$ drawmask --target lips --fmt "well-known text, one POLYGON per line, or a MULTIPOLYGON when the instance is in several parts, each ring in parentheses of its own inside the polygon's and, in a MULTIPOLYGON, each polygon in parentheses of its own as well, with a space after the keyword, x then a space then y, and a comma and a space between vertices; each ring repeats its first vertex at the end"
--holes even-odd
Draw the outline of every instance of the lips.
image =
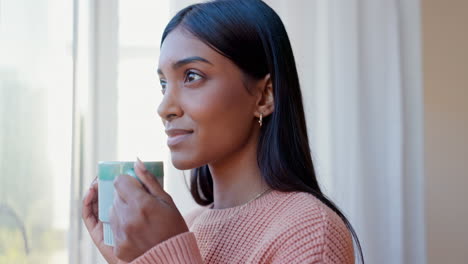
POLYGON ((171 147, 179 144, 188 138, 193 132, 193 130, 179 129, 169 129, 165 131, 168 136, 167 144, 170 148, 171 147))

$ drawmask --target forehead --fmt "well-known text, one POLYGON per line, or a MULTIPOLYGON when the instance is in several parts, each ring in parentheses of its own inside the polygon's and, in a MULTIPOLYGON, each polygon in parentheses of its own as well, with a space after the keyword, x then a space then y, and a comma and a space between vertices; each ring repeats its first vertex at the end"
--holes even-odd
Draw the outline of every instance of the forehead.
POLYGON ((181 28, 177 28, 168 34, 161 47, 159 61, 159 68, 162 69, 166 68, 175 62, 190 57, 196 56, 204 58, 208 60, 214 64, 220 61, 220 60, 227 59, 187 31, 181 28))

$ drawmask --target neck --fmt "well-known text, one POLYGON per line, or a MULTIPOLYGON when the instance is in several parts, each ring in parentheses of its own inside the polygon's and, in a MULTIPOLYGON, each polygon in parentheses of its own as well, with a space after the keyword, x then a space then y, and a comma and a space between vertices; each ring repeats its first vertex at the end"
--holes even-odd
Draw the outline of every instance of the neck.
MULTIPOLYGON (((210 170, 213 180, 214 209, 223 209, 242 205, 248 202, 266 190, 268 186, 264 181, 257 163, 257 140, 249 140, 244 147, 229 156, 229 158, 209 165, 210 170)), ((253 136, 254 139, 259 137, 253 136)))

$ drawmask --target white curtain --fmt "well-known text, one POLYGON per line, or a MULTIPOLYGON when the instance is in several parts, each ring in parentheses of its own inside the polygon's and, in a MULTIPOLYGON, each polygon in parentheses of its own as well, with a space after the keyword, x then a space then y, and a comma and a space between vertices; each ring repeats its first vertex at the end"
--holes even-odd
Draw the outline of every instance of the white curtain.
POLYGON ((269 0, 269 4, 280 14, 290 35, 298 66, 302 86, 312 152, 323 189, 338 205, 350 219, 361 241, 366 263, 426 263, 424 226, 423 181, 423 144, 420 24, 420 8, 418 0, 341 0, 291 1, 269 0))

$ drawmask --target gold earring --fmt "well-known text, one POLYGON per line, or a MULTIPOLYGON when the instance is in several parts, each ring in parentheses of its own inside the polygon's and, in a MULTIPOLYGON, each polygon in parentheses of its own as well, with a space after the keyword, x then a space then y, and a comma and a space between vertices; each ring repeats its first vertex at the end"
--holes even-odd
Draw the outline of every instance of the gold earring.
POLYGON ((260 128, 262 125, 262 118, 263 114, 261 113, 260 112, 259 122, 258 120, 259 124, 260 128))

